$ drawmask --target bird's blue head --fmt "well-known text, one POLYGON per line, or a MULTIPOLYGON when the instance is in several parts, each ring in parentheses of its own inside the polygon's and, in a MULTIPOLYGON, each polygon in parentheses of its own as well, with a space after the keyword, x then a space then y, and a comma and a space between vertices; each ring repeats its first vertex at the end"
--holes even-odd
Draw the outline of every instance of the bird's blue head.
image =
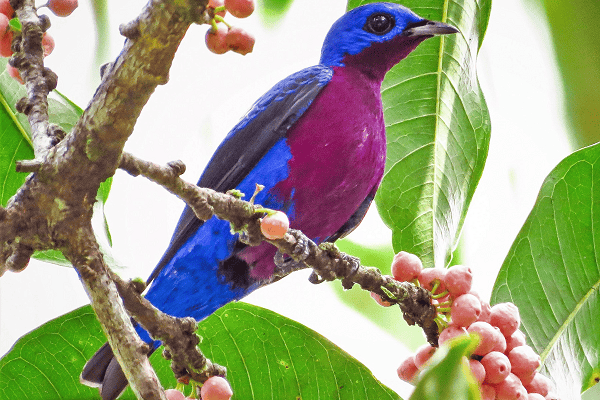
POLYGON ((457 29, 448 25, 423 19, 406 7, 391 3, 371 3, 356 8, 346 13, 333 24, 324 41, 320 63, 329 66, 354 66, 364 70, 370 74, 382 79, 385 72, 409 54, 421 41, 436 35, 459 32, 457 29))

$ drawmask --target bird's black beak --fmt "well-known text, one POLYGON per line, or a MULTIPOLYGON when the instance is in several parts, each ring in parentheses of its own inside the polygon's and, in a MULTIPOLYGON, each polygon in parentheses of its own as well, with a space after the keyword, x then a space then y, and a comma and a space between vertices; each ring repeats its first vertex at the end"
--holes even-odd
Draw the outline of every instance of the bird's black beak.
POLYGON ((460 31, 456 28, 447 24, 439 22, 426 20, 421 20, 421 21, 407 25, 407 26, 402 33, 405 36, 432 36, 450 34, 454 34, 460 31))

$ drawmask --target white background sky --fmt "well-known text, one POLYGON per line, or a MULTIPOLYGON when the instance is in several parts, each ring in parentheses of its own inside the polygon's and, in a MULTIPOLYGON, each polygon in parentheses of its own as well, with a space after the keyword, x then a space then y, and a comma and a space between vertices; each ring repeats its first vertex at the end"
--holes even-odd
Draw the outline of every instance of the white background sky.
MULTIPOLYGON (((495 276, 512 242, 533 204, 544 177, 570 150, 567 138, 560 83, 547 29, 541 17, 519 0, 494 1, 488 32, 479 59, 479 76, 491 112, 492 134, 488 162, 465 224, 466 263, 475 270, 475 283, 480 293, 489 297, 495 276)), ((229 22, 253 32, 257 39, 254 53, 244 57, 232 53, 216 57, 204 47, 205 26, 193 26, 182 43, 173 65, 169 84, 158 89, 143 112, 125 149, 140 157, 162 163, 181 158, 187 165, 186 179, 195 182, 220 140, 258 97, 278 81, 293 72, 318 62, 322 40, 330 26, 345 10, 345 0, 296 0, 286 18, 276 27, 264 28, 257 14, 243 21, 228 16, 229 22)), ((406 398, 411 389, 397 378, 395 368, 408 353, 403 345, 354 311, 342 306, 329 287, 309 285, 306 273, 299 273, 249 296, 246 300, 293 318, 318 331, 362 361, 387 385, 406 398)), ((183 206, 181 202, 160 188, 140 178, 133 178, 119 171, 116 175, 106 211, 113 238, 115 257, 128 268, 126 275, 144 277, 148 275, 166 247, 183 206)), ((70 269, 32 261, 29 267, 20 274, 7 273, 0 280, 0 354, 5 353, 20 336, 50 319, 87 303, 87 298, 74 272, 70 269)), ((98 81, 96 69, 92 73, 94 40, 93 18, 87 1, 81 1, 79 9, 68 18, 51 17, 53 25, 50 32, 55 38, 56 49, 46 62, 59 76, 59 90, 85 109, 98 81)), ((118 34, 118 25, 135 17, 146 2, 142 0, 109 1, 111 25, 110 61, 119 53, 123 40, 118 34)), ((369 244, 390 242, 390 233, 372 211, 365 222, 352 236, 353 240, 369 244)))

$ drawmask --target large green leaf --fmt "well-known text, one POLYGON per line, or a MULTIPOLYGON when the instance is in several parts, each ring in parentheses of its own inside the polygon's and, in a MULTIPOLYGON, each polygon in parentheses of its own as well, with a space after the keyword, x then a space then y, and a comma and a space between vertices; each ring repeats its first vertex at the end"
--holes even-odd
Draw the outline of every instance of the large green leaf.
MULTIPOLYGON (((463 223, 466 212, 482 172, 487 155, 490 133, 489 115, 476 75, 476 56, 487 26, 492 0, 402 0, 401 3, 423 17, 452 24, 460 30, 458 34, 428 39, 387 74, 382 90, 388 141, 388 150, 385 176, 376 197, 377 206, 383 220, 393 231, 393 246, 395 251, 404 250, 419 255, 426 267, 448 265, 463 223)), ((350 9, 367 2, 363 0, 350 0, 350 9)))
MULTIPOLYGON (((222 308, 200 324, 199 331, 204 338, 200 346, 205 354, 214 361, 228 367, 228 377, 237 399, 347 399, 374 400, 399 399, 398 395, 375 379, 368 369, 322 336, 300 324, 263 308, 243 303, 233 303, 222 308)), ((99 399, 97 390, 88 388, 79 383, 79 375, 84 364, 104 341, 100 327, 90 307, 86 306, 49 322, 20 339, 0 361, 0 398, 13 398, 39 400, 99 399)), ((174 388, 175 382, 168 362, 156 351, 150 359, 163 385, 174 388)), ((129 388, 121 399, 135 399, 129 388)))
MULTIPOLYGON (((31 141, 31 131, 26 115, 17 112, 15 106, 18 100, 26 95, 24 87, 11 78, 6 71, 7 59, 0 57, 0 70, 3 71, 0 76, 0 205, 5 206, 9 200, 23 184, 28 174, 15 172, 15 162, 19 160, 30 159, 34 157, 31 141)), ((84 111, 59 92, 55 91, 49 99, 49 108, 50 122, 57 124, 67 133, 71 130, 84 111)), ((110 235, 103 211, 103 205, 108 196, 112 179, 110 178, 102 184, 98 192, 98 203, 94 210, 94 218, 99 220, 103 230, 96 232, 105 236, 106 240, 101 241, 110 244, 110 235)), ((61 265, 71 265, 59 251, 53 250, 34 253, 34 257, 41 260, 61 265)), ((104 253, 109 254, 107 246, 102 246, 104 253)))
POLYGON ((545 5, 545 10, 547 15, 557 61, 562 76, 564 88, 564 100, 567 111, 567 117, 571 123, 570 133, 574 136, 574 142, 579 146, 589 145, 600 141, 600 88, 600 24, 596 23, 600 20, 600 2, 596 0, 537 0, 545 5))
POLYGON ((593 386, 600 376, 600 323, 598 317, 600 306, 600 268, 598 264, 600 249, 598 242, 600 235, 600 145, 595 145, 576 152, 563 160, 546 178, 533 209, 510 249, 496 281, 492 297, 492 303, 510 301, 519 306, 523 329, 527 335, 529 342, 542 357, 544 368, 556 382, 561 398, 577 398, 578 393, 593 386))

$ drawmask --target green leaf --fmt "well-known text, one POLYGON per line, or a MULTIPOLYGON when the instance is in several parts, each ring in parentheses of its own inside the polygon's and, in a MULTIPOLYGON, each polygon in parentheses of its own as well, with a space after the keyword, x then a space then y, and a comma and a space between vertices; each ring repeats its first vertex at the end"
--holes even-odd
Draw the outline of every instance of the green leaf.
POLYGON ((236 397, 242 399, 264 398, 283 399, 378 399, 399 399, 398 395, 375 379, 367 368, 322 336, 298 323, 265 309, 243 303, 234 303, 220 309, 201 324, 200 333, 204 339, 200 346, 210 359, 228 368, 228 379, 231 383, 236 397))
MULTIPOLYGON (((328 283, 338 295, 340 300, 377 324, 400 341, 410 349, 414 351, 425 342, 422 329, 417 326, 409 326, 404 320, 398 307, 383 307, 379 305, 371 298, 369 293, 356 285, 351 290, 344 290, 339 282, 328 283)), ((345 239, 335 241, 339 249, 344 252, 360 258, 362 265, 376 267, 383 273, 389 275, 391 274, 391 264, 394 254, 390 246, 382 246, 375 248, 369 248, 345 239)))
POLYGON ((79 383, 79 375, 84 364, 105 341, 100 327, 90 306, 85 306, 51 321, 21 338, 14 346, 0 361, 0 398, 5 399, 42 400, 99 399, 97 389, 87 387, 79 383))
POLYGON ((600 52, 600 26, 597 22, 600 18, 600 3, 596 0, 539 0, 544 4, 554 51, 561 74, 564 88, 564 100, 570 127, 569 132, 578 146, 589 145, 600 141, 600 116, 598 112, 600 108, 600 70, 599 66, 600 52))
POLYGON ((475 380, 466 361, 465 356, 469 357, 479 342, 475 336, 461 336, 448 341, 437 350, 430 360, 428 366, 420 376, 410 400, 477 400, 481 398, 478 384, 475 380))
MULTIPOLYGON (((461 33, 428 39, 388 73, 382 87, 382 95, 387 132, 388 149, 385 175, 375 200, 382 219, 393 231, 393 247, 396 252, 402 250, 417 254, 427 267, 448 265, 461 230, 467 209, 482 173, 487 154, 490 135, 490 122, 487 107, 477 79, 476 68, 476 56, 487 26, 492 0, 403 0, 402 3, 424 18, 448 23, 457 27, 461 33)), ((350 0, 350 8, 366 3, 362 0, 350 0)))
POLYGON ((289 9, 293 1, 294 0, 264 0, 260 1, 258 10, 265 26, 271 28, 275 27, 277 23, 281 21, 289 9))
POLYGON ((534 207, 514 242, 503 264, 496 281, 492 296, 492 303, 511 301, 519 307, 523 329, 528 337, 528 342, 541 355, 545 371, 557 384, 560 398, 567 398, 591 387, 600 376, 600 323, 597 316, 600 305, 600 269, 598 262, 600 255, 599 239, 600 231, 600 145, 595 145, 576 152, 564 159, 548 176, 542 186, 534 207), (574 393, 559 392, 574 387, 574 393))
MULTIPOLYGON (((7 58, 0 58, 0 70, 4 71, 0 75, 0 144, 0 203, 3 207, 24 183, 28 174, 15 172, 15 161, 34 158, 31 140, 31 131, 26 115, 17 112, 15 106, 19 99, 26 95, 24 87, 11 78, 6 71, 7 58)), ((50 122, 58 125, 66 132, 71 131, 83 113, 82 109, 72 102, 60 92, 54 91, 48 101, 49 107, 50 122)), ((106 235, 106 244, 111 245, 110 234, 103 210, 103 204, 108 197, 112 178, 110 178, 101 184, 98 193, 99 204, 95 205, 94 219, 99 219, 103 228, 103 232, 97 232, 98 235, 106 235)), ((35 252, 34 258, 60 265, 70 266, 70 264, 59 251, 53 250, 35 252)), ((108 247, 102 245, 102 251, 110 257, 108 247)))
MULTIPOLYGON (((369 400, 399 399, 398 395, 375 379, 367 368, 323 337, 298 323, 265 309, 244 303, 232 303, 222 308, 200 323, 199 333, 204 337, 200 347, 211 360, 227 367, 229 380, 238 399, 352 399, 369 400)), ((85 399, 99 399, 98 390, 88 388, 79 383, 79 375, 85 363, 104 342, 103 334, 89 305, 51 321, 20 339, 0 361, 0 398, 17 398, 25 400, 85 399)), ((175 381, 168 362, 161 357, 159 349, 151 356, 151 361, 164 387, 175 387, 175 381)), ((129 388, 120 399, 135 399, 129 388)))

